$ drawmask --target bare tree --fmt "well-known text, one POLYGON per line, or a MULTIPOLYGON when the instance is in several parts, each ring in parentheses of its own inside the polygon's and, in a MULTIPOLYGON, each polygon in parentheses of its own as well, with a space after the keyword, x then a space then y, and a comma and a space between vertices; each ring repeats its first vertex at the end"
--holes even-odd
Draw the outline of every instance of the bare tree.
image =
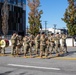
POLYGON ((4 0, 4 3, 1 11, 2 19, 2 31, 5 37, 8 33, 8 18, 9 14, 8 7, 8 1, 6 0, 4 0))

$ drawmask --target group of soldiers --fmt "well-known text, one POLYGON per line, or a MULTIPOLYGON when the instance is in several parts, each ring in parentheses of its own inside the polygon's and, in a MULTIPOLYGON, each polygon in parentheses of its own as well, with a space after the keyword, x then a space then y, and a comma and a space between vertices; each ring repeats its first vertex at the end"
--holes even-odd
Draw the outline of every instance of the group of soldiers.
POLYGON ((39 56, 41 59, 44 55, 46 58, 50 56, 51 58, 52 56, 52 54, 55 53, 57 57, 58 56, 64 53, 65 53, 69 52, 67 50, 66 40, 67 36, 63 33, 61 34, 57 33, 55 34, 51 33, 48 37, 44 32, 40 33, 40 32, 35 36, 31 35, 29 36, 25 35, 23 38, 22 36, 17 34, 18 33, 13 33, 13 35, 11 37, 11 54, 14 55, 18 55, 22 53, 23 53, 25 57, 28 55, 30 55, 30 57, 33 57, 33 55, 39 56), (60 38, 62 40, 60 43, 60 38))
MULTIPOLYGON (((5 54, 5 47, 2 48, 1 46, 1 41, 0 43, 0 54, 3 53, 1 54, 5 54)), ((2 40, 2 36, 0 34, 0 41, 2 40)))

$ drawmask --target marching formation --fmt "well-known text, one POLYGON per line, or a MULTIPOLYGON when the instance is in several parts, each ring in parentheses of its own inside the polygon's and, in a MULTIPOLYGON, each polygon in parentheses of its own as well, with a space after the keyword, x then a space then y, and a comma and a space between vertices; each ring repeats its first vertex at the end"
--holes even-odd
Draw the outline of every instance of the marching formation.
MULTIPOLYGON (((11 54, 14 55, 18 55, 23 54, 25 58, 27 56, 33 57, 35 54, 35 56, 39 56, 41 59, 44 55, 46 57, 44 58, 51 57, 52 57, 53 53, 57 55, 55 56, 59 56, 60 55, 68 52, 67 49, 66 40, 67 36, 63 33, 62 34, 56 33, 55 35, 52 33, 47 36, 46 35, 43 31, 41 35, 39 32, 36 36, 31 35, 29 36, 25 35, 23 38, 20 34, 19 36, 15 31, 11 37, 11 54), (61 38, 61 42, 60 40, 61 38)), ((1 47, 0 45, 0 54, 3 50, 3 53, 5 53, 5 47, 1 47)), ((0 38, 0 42, 2 40, 1 36, 0 38)))

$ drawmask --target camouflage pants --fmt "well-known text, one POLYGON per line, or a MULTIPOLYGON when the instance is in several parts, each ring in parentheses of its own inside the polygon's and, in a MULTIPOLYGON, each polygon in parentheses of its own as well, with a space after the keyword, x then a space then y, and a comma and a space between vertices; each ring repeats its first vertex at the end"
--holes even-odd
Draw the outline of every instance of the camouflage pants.
POLYGON ((40 45, 40 57, 44 56, 43 55, 43 52, 47 58, 48 53, 48 49, 46 45, 40 45))
POLYGON ((0 47, 0 53, 6 54, 5 53, 5 46, 4 48, 0 47))
POLYGON ((16 54, 16 45, 11 45, 11 53, 12 55, 16 54))
POLYGON ((62 51, 66 53, 68 52, 67 49, 66 43, 63 43, 62 46, 62 51))
POLYGON ((24 48, 24 55, 25 57, 29 50, 30 56, 32 53, 32 51, 29 45, 25 45, 24 48))
POLYGON ((51 49, 50 47, 50 53, 52 53, 54 51, 55 47, 55 43, 51 42, 50 45, 51 49))
POLYGON ((1 54, 1 49, 2 49, 0 46, 0 52, 1 54))
POLYGON ((18 45, 16 47, 16 54, 20 54, 21 52, 22 44, 18 45))
POLYGON ((36 43, 35 46, 36 54, 38 54, 38 49, 40 48, 40 44, 36 43))
POLYGON ((60 44, 55 44, 55 52, 57 53, 62 52, 62 49, 60 44))

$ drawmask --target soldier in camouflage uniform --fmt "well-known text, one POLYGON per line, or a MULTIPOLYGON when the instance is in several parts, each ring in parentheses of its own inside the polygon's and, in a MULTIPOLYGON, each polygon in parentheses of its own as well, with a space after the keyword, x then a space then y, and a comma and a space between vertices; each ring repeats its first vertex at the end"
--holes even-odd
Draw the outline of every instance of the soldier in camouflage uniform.
POLYGON ((16 50, 17 42, 17 38, 18 36, 16 32, 14 32, 11 38, 11 53, 12 55, 16 54, 16 50))
POLYGON ((31 56, 32 56, 32 52, 30 46, 30 38, 29 40, 28 36, 26 36, 23 38, 24 48, 24 56, 26 57, 27 52, 29 51, 30 55, 31 56))
POLYGON ((34 35, 31 34, 29 37, 30 41, 30 46, 31 50, 33 50, 35 43, 34 38, 35 40, 34 35))
POLYGON ((49 38, 50 49, 50 53, 51 55, 53 51, 54 53, 55 45, 54 36, 52 32, 51 35, 49 38))
POLYGON ((46 43, 47 41, 46 37, 44 32, 43 32, 40 38, 40 56, 42 59, 43 53, 45 53, 45 57, 47 57, 48 53, 48 49, 46 48, 48 48, 46 43))
MULTIPOLYGON (((0 53, 6 54, 5 53, 5 46, 4 48, 2 47, 1 46, 1 41, 0 43, 0 53)), ((0 34, 0 41, 2 40, 2 36, 0 34)))
POLYGON ((62 48, 63 52, 68 53, 67 49, 66 40, 67 36, 63 33, 62 34, 62 48))
POLYGON ((55 50, 58 57, 58 53, 62 52, 62 51, 60 43, 60 38, 61 38, 59 33, 57 33, 55 37, 55 50))
POLYGON ((38 55, 38 49, 40 49, 40 34, 39 32, 35 38, 35 43, 36 55, 38 55))
POLYGON ((17 55, 21 53, 21 49, 23 45, 23 39, 21 35, 18 35, 17 40, 16 52, 17 55))
MULTIPOLYGON (((0 54, 1 52, 1 48, 2 50, 1 46, 1 41, 0 43, 0 54)), ((2 40, 2 36, 0 34, 0 41, 2 40)))

